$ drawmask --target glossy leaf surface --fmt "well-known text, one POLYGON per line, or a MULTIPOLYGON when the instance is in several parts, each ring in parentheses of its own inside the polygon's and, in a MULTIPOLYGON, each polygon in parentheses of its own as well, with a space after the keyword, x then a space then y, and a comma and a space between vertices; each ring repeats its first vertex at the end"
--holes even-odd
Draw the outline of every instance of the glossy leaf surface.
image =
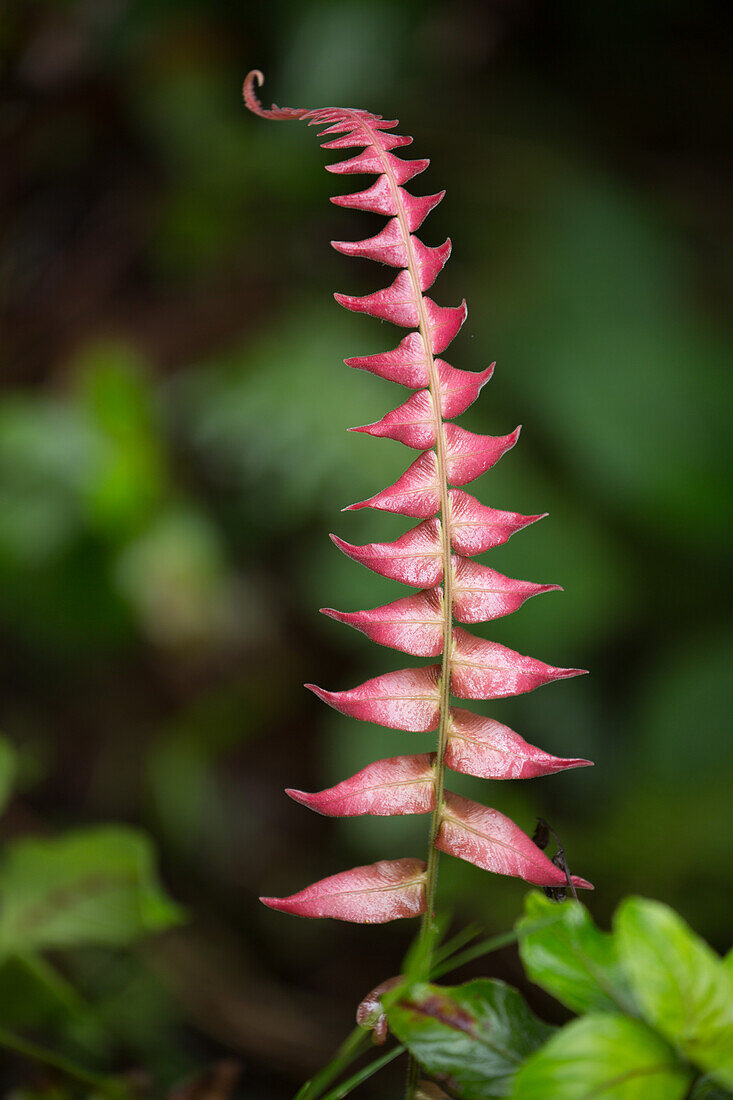
POLYGON ((553 1029, 535 1017, 518 992, 500 981, 479 979, 454 987, 442 987, 425 984, 416 986, 407 997, 391 1007, 388 1013, 390 1028, 428 1072, 450 1088, 451 1094, 464 1100, 491 1100, 509 1095, 513 1078, 520 1064, 552 1035, 553 1029))
POLYGON ((668 1100, 684 1100, 693 1074, 678 1058, 670 1046, 642 1022, 617 1015, 592 1014, 568 1024, 526 1062, 517 1075, 511 1100, 549 1100, 556 1097, 566 1100, 668 1100))
POLYGON ((615 938, 622 964, 628 976, 636 999, 646 1020, 682 1051, 696 1065, 712 1074, 721 1083, 733 1089, 733 981, 722 961, 703 940, 699 938, 671 908, 659 902, 633 897, 625 900, 618 909, 614 920, 615 938))
POLYGON ((553 924, 522 936, 519 941, 519 951, 527 976, 577 1014, 596 1011, 638 1014, 626 975, 621 966, 613 936, 597 928, 585 907, 575 900, 556 902, 535 891, 525 898, 525 914, 516 925, 520 931, 534 927, 545 918, 554 918, 553 924))

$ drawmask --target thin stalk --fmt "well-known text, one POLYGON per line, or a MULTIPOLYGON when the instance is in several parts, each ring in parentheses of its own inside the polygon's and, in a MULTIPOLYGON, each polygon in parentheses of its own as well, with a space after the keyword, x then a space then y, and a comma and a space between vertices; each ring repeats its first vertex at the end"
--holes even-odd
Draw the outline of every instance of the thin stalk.
POLYGON ((415 1058, 410 1053, 408 1064, 406 1079, 406 1094, 407 1100, 411 1100, 415 1095, 419 1081, 420 1067, 415 1058))
POLYGON ((369 1036, 365 1029, 357 1026, 345 1039, 327 1065, 320 1070, 315 1076, 303 1085, 296 1095, 295 1100, 318 1100, 322 1093, 344 1069, 362 1053, 362 1049, 368 1045, 369 1036))
MULTIPOLYGON (((443 644, 436 759, 434 771, 434 808, 431 816, 425 885, 425 908, 421 925, 421 937, 427 937, 433 924, 440 852, 435 845, 442 817, 445 777, 444 757, 447 744, 450 715, 451 654, 453 645, 451 520, 439 378, 432 351, 430 331, 409 227, 398 185, 387 157, 382 151, 372 129, 367 122, 358 119, 379 156, 395 200, 395 206, 408 257, 408 270, 412 283, 418 317, 418 326, 426 353, 436 441, 435 448, 439 485, 443 575, 443 644)), ((413 1100, 417 1084, 417 1067, 411 1058, 405 1100, 413 1100)), ((429 950, 426 965, 430 970, 431 954, 429 950)))
POLYGON ((399 1045, 376 1059, 358 1071, 354 1075, 322 1097, 322 1100, 341 1100, 374 1074, 395 1059, 405 1051, 404 1046, 399 1045))
POLYGON ((431 978, 435 979, 453 971, 468 963, 520 940, 525 937, 547 928, 556 923, 562 918, 558 915, 557 917, 551 917, 519 929, 515 929, 486 939, 455 953, 451 956, 443 959, 438 959, 431 971, 431 978))
POLYGON ((482 932, 480 926, 474 924, 467 926, 440 946, 433 954, 433 962, 436 965, 453 955, 477 937, 482 932))

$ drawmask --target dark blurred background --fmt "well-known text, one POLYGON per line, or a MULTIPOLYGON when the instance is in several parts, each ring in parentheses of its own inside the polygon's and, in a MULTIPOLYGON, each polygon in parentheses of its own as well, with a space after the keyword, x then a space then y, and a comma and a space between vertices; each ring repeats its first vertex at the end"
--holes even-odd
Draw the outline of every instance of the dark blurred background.
MULTIPOLYGON (((2 5, 0 543, 1 729, 20 754, 19 787, 4 817, 5 838, 105 821, 134 823, 155 838, 168 891, 188 909, 187 925, 129 951, 69 951, 54 961, 96 1004, 113 1040, 101 1051, 57 1029, 46 1041, 102 1068, 145 1070, 159 1094, 224 1056, 239 1060, 241 1096, 285 1099, 351 1027, 356 1000, 396 968, 414 928, 406 922, 379 928, 301 921, 259 907, 256 894, 289 893, 326 874, 380 858, 424 854, 425 818, 329 820, 310 815, 281 794, 284 785, 320 790, 379 756, 430 749, 433 739, 360 725, 327 711, 300 687, 305 679, 340 689, 409 661, 316 614, 320 605, 359 609, 398 597, 398 587, 346 561, 327 540, 331 529, 355 543, 396 537, 409 520, 339 509, 393 481, 410 459, 401 446, 343 432, 383 415, 405 392, 342 365, 342 358, 395 346, 399 331, 339 311, 331 291, 365 293, 387 283, 388 272, 335 255, 327 241, 375 233, 378 220, 333 208, 328 194, 352 189, 327 176, 313 130, 264 122, 244 113, 239 88, 248 68, 264 69, 266 103, 358 105, 398 118, 432 165, 413 190, 449 192, 421 233, 432 245, 451 235, 455 253, 434 293, 440 304, 469 300, 469 320, 447 358, 470 370, 498 361, 495 378, 461 423, 500 435, 523 423, 522 444, 473 489, 486 504, 550 517, 482 560, 511 575, 566 587, 477 632, 556 664, 588 667, 592 675, 481 708, 554 753, 592 757, 596 768, 529 782, 494 784, 455 777, 453 787, 499 808, 530 832, 539 813, 560 833, 573 868, 597 883, 588 905, 602 923, 627 891, 669 901, 719 949, 727 946, 732 879, 730 705, 726 697, 733 647, 728 615, 730 378, 724 327, 730 284, 724 133, 731 109, 725 6, 699 0, 593 3, 582 0, 353 0, 253 3, 218 0, 32 0, 2 5)), ((511 926, 526 887, 443 857, 440 906, 493 932, 511 926)), ((470 970, 523 982, 515 950, 508 949, 470 970)), ((26 1080, 27 1066, 6 1065, 5 1086, 26 1080)))

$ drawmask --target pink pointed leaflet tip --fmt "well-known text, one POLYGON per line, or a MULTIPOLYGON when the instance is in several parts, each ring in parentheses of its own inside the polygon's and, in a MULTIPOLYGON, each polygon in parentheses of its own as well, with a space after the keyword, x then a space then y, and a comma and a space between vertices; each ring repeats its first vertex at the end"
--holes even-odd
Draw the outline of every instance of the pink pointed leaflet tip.
POLYGON ((283 899, 279 898, 262 896, 258 900, 266 906, 274 910, 282 912, 289 912, 291 911, 287 903, 287 899, 283 899))
POLYGON ((595 888, 592 883, 577 875, 571 875, 571 881, 576 888, 581 889, 594 890, 595 888))
POLYGON ((284 792, 287 795, 296 802, 308 806, 309 793, 294 789, 286 788, 284 792))
POLYGON ((311 683, 306 683, 302 686, 314 694, 318 698, 325 702, 327 701, 327 697, 330 693, 316 685, 311 683))

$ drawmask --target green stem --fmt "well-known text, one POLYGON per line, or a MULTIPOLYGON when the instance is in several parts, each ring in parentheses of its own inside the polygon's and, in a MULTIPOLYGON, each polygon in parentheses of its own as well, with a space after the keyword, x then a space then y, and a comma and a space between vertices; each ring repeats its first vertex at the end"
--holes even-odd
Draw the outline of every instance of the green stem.
POLYGON ((455 970, 468 963, 511 944, 557 923, 562 918, 558 916, 548 918, 519 929, 515 929, 489 938, 481 941, 449 956, 444 955, 437 959, 431 971, 431 979, 435 979, 455 970))
POLYGON ((420 1068, 418 1063, 410 1053, 408 1064, 406 1079, 406 1096, 410 1098, 414 1097, 416 1092, 419 1079, 420 1068))
POLYGON ((404 1046, 399 1045, 373 1061, 324 1096, 321 1100, 341 1100, 374 1074, 395 1059, 405 1051, 404 1046))
POLYGON ((357 1026, 345 1039, 327 1065, 320 1070, 314 1077, 303 1085, 296 1095, 295 1100, 318 1100, 325 1088, 362 1052, 360 1048, 367 1047, 369 1034, 365 1029, 357 1026))
POLYGON ((99 1075, 78 1066, 72 1061, 64 1056, 48 1050, 5 1029, 0 1027, 0 1046, 29 1060, 43 1064, 91 1088, 105 1096, 119 1100, 128 1096, 128 1089, 121 1083, 99 1075))
MULTIPOLYGON (((401 194, 388 157, 382 153, 377 137, 367 122, 357 117, 379 156, 393 195, 402 235, 406 245, 408 261, 407 269, 411 279, 418 316, 418 327, 426 353, 430 391, 433 409, 436 441, 435 448, 439 484, 443 571, 443 647, 436 760, 434 770, 434 807, 431 818, 425 882, 425 904, 420 935, 425 940, 433 925, 440 853, 435 845, 442 817, 445 775, 444 757, 447 744, 450 716, 450 680, 453 636, 452 595, 452 556, 447 472, 439 377, 432 352, 431 337, 410 230, 401 194)), ((411 1063, 405 1100, 414 1100, 417 1077, 411 1063)), ((431 949, 427 953, 426 965, 428 972, 431 964, 431 949)))

